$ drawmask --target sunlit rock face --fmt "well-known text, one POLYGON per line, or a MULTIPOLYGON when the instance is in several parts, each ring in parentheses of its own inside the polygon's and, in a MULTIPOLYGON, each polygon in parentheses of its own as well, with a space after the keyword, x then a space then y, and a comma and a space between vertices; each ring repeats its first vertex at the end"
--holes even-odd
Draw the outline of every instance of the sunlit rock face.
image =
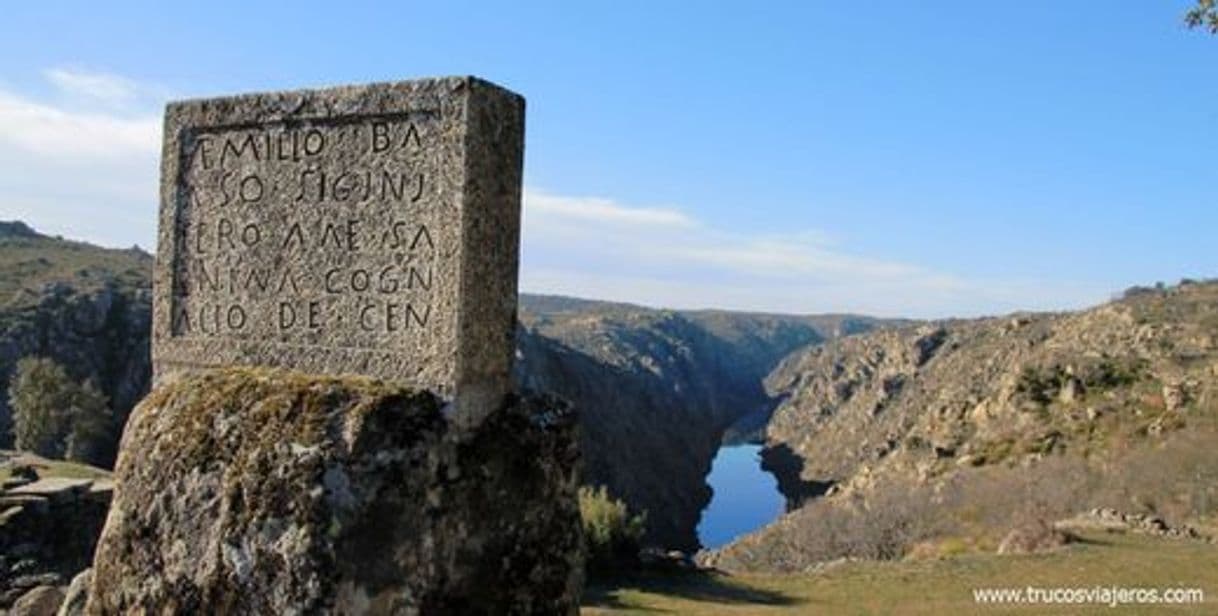
POLYGON ((152 613, 348 613, 359 614, 462 613, 575 613, 581 580, 581 536, 576 493, 578 453, 572 417, 561 405, 547 400, 518 398, 489 414, 483 426, 463 430, 446 418, 438 396, 368 379, 312 376, 266 369, 227 369, 179 379, 154 390, 135 410, 125 432, 116 471, 116 495, 95 557, 88 613, 126 613, 136 608, 152 613))

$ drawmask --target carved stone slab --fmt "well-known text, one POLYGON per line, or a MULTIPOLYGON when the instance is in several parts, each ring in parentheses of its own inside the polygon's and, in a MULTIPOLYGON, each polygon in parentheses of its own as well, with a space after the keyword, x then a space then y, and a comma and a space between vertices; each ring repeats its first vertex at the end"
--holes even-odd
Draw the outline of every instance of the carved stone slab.
POLYGON ((509 388, 516 306, 524 118, 524 98, 477 78, 459 77, 185 101, 169 104, 165 119, 154 311, 153 358, 157 378, 182 369, 232 364, 271 365, 318 373, 367 375, 424 387, 483 409, 498 402, 509 388))

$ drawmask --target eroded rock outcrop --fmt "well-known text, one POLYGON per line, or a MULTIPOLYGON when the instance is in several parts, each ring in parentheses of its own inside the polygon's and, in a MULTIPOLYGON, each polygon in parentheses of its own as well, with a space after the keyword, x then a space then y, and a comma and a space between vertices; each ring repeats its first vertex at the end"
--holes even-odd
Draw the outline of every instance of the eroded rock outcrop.
POLYGON ((517 351, 517 379, 528 387, 554 393, 573 403, 580 415, 585 460, 585 483, 606 486, 612 495, 625 501, 634 512, 647 512, 646 544, 689 551, 698 549, 697 523, 712 494, 704 479, 725 434, 745 416, 754 419, 753 427, 764 424, 774 403, 762 387, 763 376, 789 351, 822 338, 874 325, 872 320, 837 317, 802 317, 704 311, 683 313, 629 305, 543 296, 523 296, 517 351))
MULTIPOLYGON (((789 356, 766 380, 771 393, 784 399, 767 427, 765 458, 793 510, 771 524, 701 559, 721 567, 754 570, 800 570, 843 554, 873 553, 877 541, 890 544, 881 553, 898 556, 910 545, 890 542, 887 536, 967 532, 973 534, 1005 533, 1024 518, 1047 521, 1096 506, 1134 507, 1139 515, 1164 513, 1174 523, 1209 512, 1205 499, 1213 480, 1202 469, 1212 468, 1218 399, 1218 282, 1183 284, 1131 294, 1105 305, 1073 313, 1017 314, 999 318, 944 321, 838 339, 789 356), (952 531, 924 527, 911 534, 908 527, 963 511, 984 524, 958 518, 952 531)), ((1015 536, 1011 549, 1043 538, 1033 533, 1033 541, 1015 536)))
POLYGON ((864 491, 884 475, 918 485, 955 473, 957 469, 1004 463, 1022 463, 1065 451, 1102 452, 1107 438, 1129 432, 1154 436, 1177 428, 1197 409, 1212 408, 1218 386, 1212 366, 1218 359, 1218 338, 1213 327, 1218 315, 1218 284, 1190 284, 1154 293, 1136 295, 1082 312, 1061 314, 1024 314, 878 332, 834 341, 788 358, 766 381, 772 393, 785 398, 767 428, 767 448, 793 452, 803 463, 785 483, 832 481, 843 491, 864 491))
MULTIPOLYGON (((18 360, 27 356, 49 357, 64 366, 75 381, 91 380, 106 397, 114 414, 112 427, 115 434, 120 432, 127 413, 147 391, 150 376, 149 335, 151 288, 149 273, 153 257, 137 248, 117 250, 41 235, 20 222, 0 223, 0 447, 11 445, 8 386, 18 360)), ((115 454, 111 448, 97 462, 109 464, 115 454)))
POLYGON ((435 396, 367 379, 317 377, 260 369, 229 369, 186 378, 154 391, 131 413, 115 473, 118 488, 95 558, 87 614, 118 614, 138 607, 151 613, 241 613, 248 614, 573 613, 577 610, 581 571, 581 536, 576 492, 578 452, 571 415, 553 400, 518 399, 493 413, 479 429, 464 432, 451 426, 435 396))
POLYGON ((1191 525, 1185 524, 1171 526, 1163 517, 1153 514, 1124 512, 1105 507, 1097 507, 1064 520, 1060 520, 1054 524, 1055 528, 1067 531, 1078 531, 1099 530, 1107 532, 1136 533, 1168 538, 1189 539, 1199 539, 1213 542, 1214 539, 1191 525))
MULTIPOLYGON (((14 608, 19 599, 38 588, 66 586, 75 574, 89 565, 111 500, 112 484, 107 478, 39 477, 35 472, 30 478, 21 471, 32 469, 30 465, 12 466, 13 460, 4 460, 6 454, 0 454, 0 466, 9 465, 15 472, 0 490, 0 613, 6 608, 14 608)), ((102 471, 84 466, 72 466, 79 475, 94 472, 102 476, 102 471)), ((46 604, 47 591, 40 591, 38 605, 46 604)), ((39 459, 28 455, 15 457, 24 462, 39 459)), ((25 609, 34 604, 31 596, 25 609)))

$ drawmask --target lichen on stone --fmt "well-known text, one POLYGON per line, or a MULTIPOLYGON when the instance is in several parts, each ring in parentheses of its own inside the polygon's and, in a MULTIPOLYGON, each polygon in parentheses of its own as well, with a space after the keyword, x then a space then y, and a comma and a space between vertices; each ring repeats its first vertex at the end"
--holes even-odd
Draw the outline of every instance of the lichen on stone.
POLYGON ((578 506, 575 499, 578 452, 571 413, 550 401, 513 399, 475 430, 457 429, 441 413, 443 401, 433 394, 367 378, 316 376, 263 368, 225 368, 180 378, 153 392, 131 415, 119 459, 115 501, 95 559, 92 613, 121 613, 133 606, 191 612, 306 613, 353 609, 356 601, 368 613, 406 613, 450 610, 483 612, 493 605, 521 605, 521 611, 570 611, 577 605, 580 549, 578 506))

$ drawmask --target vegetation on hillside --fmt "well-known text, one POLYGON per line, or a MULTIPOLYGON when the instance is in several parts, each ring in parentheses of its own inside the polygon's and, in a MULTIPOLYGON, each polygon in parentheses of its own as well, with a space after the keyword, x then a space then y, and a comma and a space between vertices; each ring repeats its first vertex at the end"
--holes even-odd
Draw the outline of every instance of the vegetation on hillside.
POLYGON ((1204 592, 1204 603, 1165 607, 1124 603, 1114 613, 1146 613, 1155 608, 1174 614, 1212 614, 1215 610, 1214 588, 1218 588, 1218 552, 1213 545, 1197 541, 1164 539, 1132 534, 1086 533, 1078 542, 1048 553, 1020 555, 963 554, 950 558, 922 555, 898 561, 840 561, 803 571, 786 574, 704 572, 673 574, 642 574, 631 578, 592 583, 585 593, 583 614, 697 614, 701 616, 815 614, 901 615, 980 614, 1037 614, 1050 610, 1055 614, 1095 614, 1113 610, 1109 604, 1006 605, 977 603, 973 591, 983 589, 1069 588, 1200 589, 1204 592))
POLYGON ((57 283, 71 285, 83 292, 99 288, 108 283, 116 284, 121 292, 151 288, 152 256, 136 247, 128 249, 111 249, 39 234, 20 222, 0 222, 0 309, 0 315, 13 314, 15 309, 34 305, 45 287, 57 283))
POLYGON ((608 574, 636 564, 645 527, 645 514, 632 515, 625 503, 610 496, 604 486, 595 487, 584 486, 579 489, 579 504, 582 521, 585 546, 585 564, 591 574, 608 574))
POLYGON ((893 559, 930 545, 953 551, 992 551, 1013 528, 1046 528, 1060 518, 1098 507, 1163 517, 1170 525, 1206 524, 1218 510, 1218 282, 1184 281, 1180 284, 1132 289, 1115 302, 1083 312, 955 321, 834 341, 792 357, 770 377, 771 390, 787 397, 767 429, 770 456, 781 454, 786 463, 777 466, 784 491, 832 485, 827 496, 788 499, 808 503, 773 524, 708 557, 708 561, 733 569, 793 571, 839 557, 893 559))
POLYGON ((47 358, 27 357, 17 363, 8 392, 13 418, 13 439, 17 448, 43 456, 93 464, 103 464, 113 448, 116 430, 105 397, 92 382, 77 383, 70 378, 64 367, 47 358))
MULTIPOLYGON (((19 222, 0 222, 0 447, 12 446, 12 413, 7 389, 19 361, 25 357, 42 357, 59 363, 74 383, 90 383, 114 411, 107 445, 93 448, 94 437, 89 437, 90 451, 82 450, 84 435, 74 440, 72 454, 105 466, 112 462, 121 426, 128 412, 145 392, 150 378, 149 349, 152 257, 140 249, 115 250, 43 235, 19 222)), ((66 455, 66 444, 60 443, 51 449, 62 448, 66 455)))

